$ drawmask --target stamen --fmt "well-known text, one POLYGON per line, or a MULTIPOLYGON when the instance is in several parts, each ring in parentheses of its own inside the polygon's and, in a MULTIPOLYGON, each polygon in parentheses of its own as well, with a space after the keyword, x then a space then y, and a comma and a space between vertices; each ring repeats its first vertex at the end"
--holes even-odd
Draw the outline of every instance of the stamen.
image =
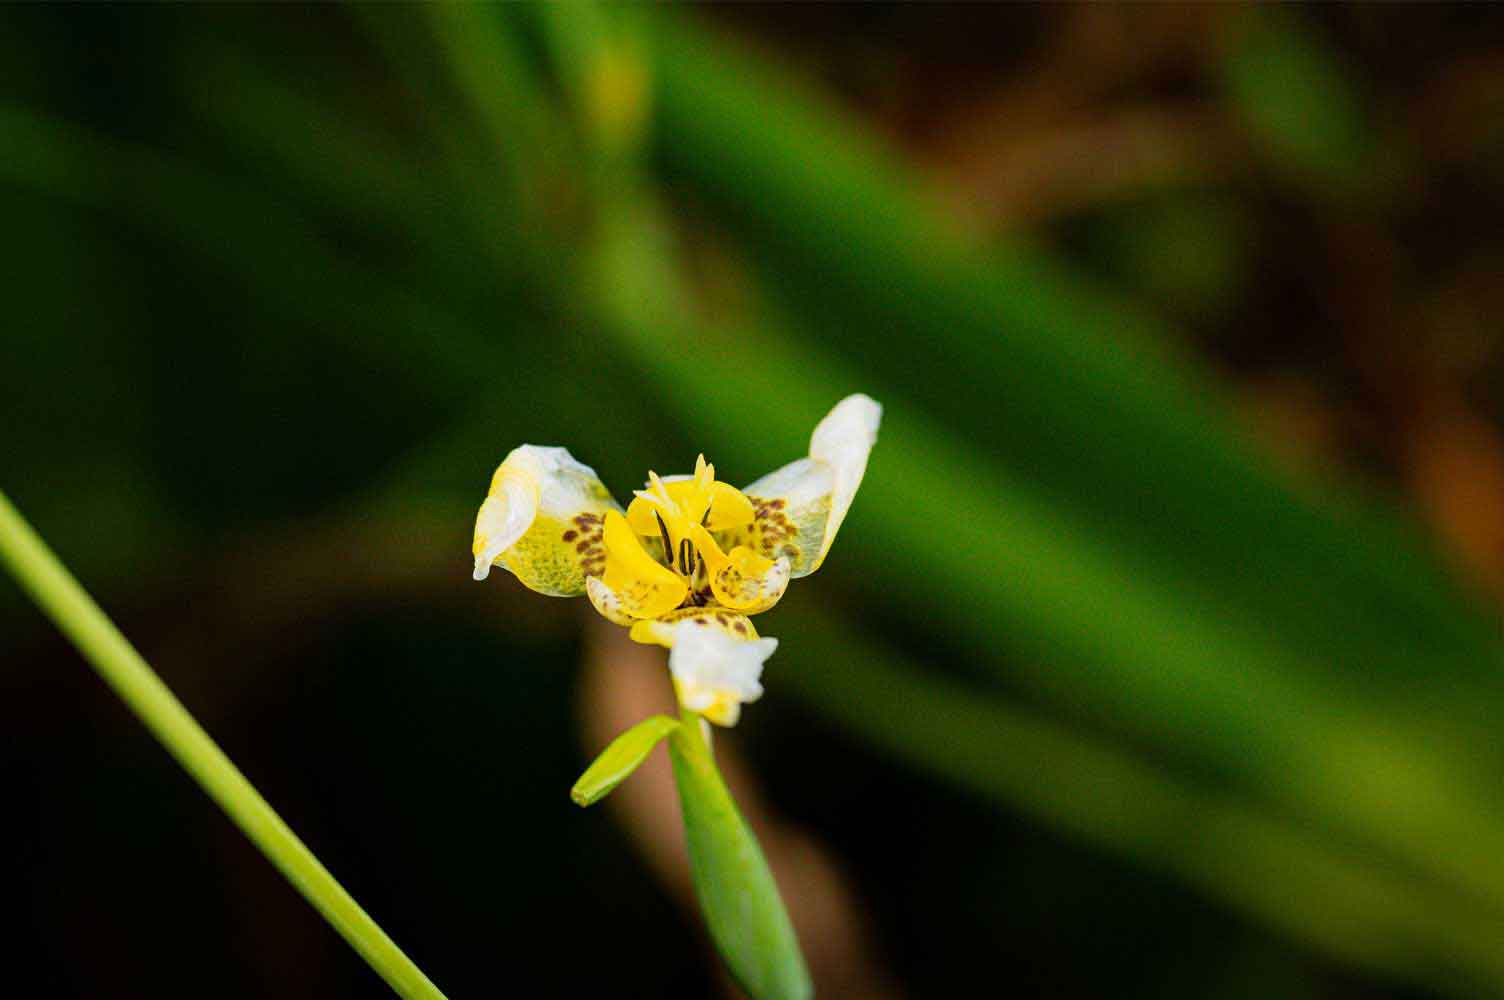
POLYGON ((697 458, 694 480, 701 491, 708 491, 714 481, 714 466, 708 463, 702 452, 697 458))
POLYGON ((655 471, 649 470, 649 478, 653 492, 659 500, 659 505, 667 512, 675 516, 682 516, 679 506, 668 494, 665 485, 655 471))
POLYGON ((664 557, 667 563, 672 567, 673 559, 673 548, 669 532, 662 517, 655 510, 654 515, 659 527, 664 547, 664 557))

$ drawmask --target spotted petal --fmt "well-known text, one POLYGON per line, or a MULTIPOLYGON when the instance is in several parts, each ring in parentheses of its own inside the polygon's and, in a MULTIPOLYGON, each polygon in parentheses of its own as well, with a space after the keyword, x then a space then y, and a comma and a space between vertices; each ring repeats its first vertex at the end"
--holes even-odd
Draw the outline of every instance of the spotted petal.
POLYGON ((689 606, 671 611, 656 619, 635 621, 628 636, 635 642, 673 648, 677 626, 684 622, 720 630, 735 640, 749 640, 758 638, 758 634, 751 620, 744 615, 735 613, 716 607, 689 606))
POLYGON ((691 537, 705 563, 705 571, 714 597, 720 605, 741 613, 753 614, 768 610, 781 598, 791 577, 791 562, 785 555, 773 560, 744 545, 736 545, 729 554, 722 552, 711 533, 702 527, 694 526, 691 537))
POLYGON ((473 546, 475 580, 485 579, 492 565, 503 566, 530 589, 552 596, 578 596, 586 592, 586 578, 600 574, 605 564, 601 523, 606 513, 621 511, 592 468, 576 461, 565 448, 524 445, 513 450, 494 473, 488 495, 477 516, 473 546))
POLYGON ((810 574, 821 566, 861 483, 881 418, 881 406, 865 394, 855 394, 840 401, 812 432, 809 457, 799 459, 754 482, 743 490, 754 507, 754 522, 750 528, 719 535, 727 547, 744 544, 767 559, 788 558, 792 578, 810 574))

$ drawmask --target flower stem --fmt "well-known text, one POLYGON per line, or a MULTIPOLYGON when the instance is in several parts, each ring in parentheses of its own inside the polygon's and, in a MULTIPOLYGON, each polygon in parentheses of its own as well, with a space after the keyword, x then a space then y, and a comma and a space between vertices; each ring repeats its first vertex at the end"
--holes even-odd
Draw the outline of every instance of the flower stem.
POLYGON ((809 1000, 814 991, 793 928, 757 840, 741 816, 717 768, 699 716, 685 708, 681 715, 681 725, 668 736, 670 755, 681 802, 692 876, 710 935, 735 979, 754 1000, 809 1000))
POLYGON ((388 984, 400 996, 409 1000, 443 1000, 443 994, 356 902, 315 857, 200 726, 0 491, 0 561, 129 708, 258 848, 388 984))

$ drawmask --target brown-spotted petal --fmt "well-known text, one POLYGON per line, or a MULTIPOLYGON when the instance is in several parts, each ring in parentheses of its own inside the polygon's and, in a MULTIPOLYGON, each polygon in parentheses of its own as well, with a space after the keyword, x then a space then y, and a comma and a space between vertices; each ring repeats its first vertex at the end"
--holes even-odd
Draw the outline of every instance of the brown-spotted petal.
POLYGON ((795 461, 754 482, 743 490, 754 508, 754 522, 749 528, 720 535, 724 543, 732 548, 741 543, 768 559, 787 558, 793 578, 809 575, 821 566, 861 484, 881 419, 881 406, 865 394, 855 394, 840 401, 816 427, 811 438, 809 456, 795 461))
POLYGON ((478 513, 473 543, 474 578, 485 579, 493 565, 504 567, 530 589, 552 596, 579 596, 586 592, 586 578, 602 573, 605 565, 602 525, 605 514, 621 510, 592 468, 575 460, 565 448, 524 445, 513 450, 494 473, 489 492, 478 513))

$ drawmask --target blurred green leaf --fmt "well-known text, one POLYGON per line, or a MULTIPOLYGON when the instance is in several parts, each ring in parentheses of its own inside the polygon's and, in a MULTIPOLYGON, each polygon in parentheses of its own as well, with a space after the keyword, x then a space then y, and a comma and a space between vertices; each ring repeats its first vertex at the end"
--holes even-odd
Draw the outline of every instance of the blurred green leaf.
POLYGON ((1240 433, 1208 381, 1164 347, 1182 340, 1139 304, 1106 292, 1023 239, 984 255, 929 199, 923 183, 835 104, 676 11, 658 17, 654 66, 657 154, 671 180, 686 182, 757 248, 768 280, 798 310, 798 331, 871 384, 901 385, 914 403, 974 449, 1039 484, 1050 503, 1079 511, 1095 536, 1181 577, 1214 602, 1233 604, 1313 653, 1312 663, 1375 677, 1432 678, 1437 655, 1450 659, 1453 670, 1492 674, 1499 657, 1496 629, 1478 613, 1479 601, 1447 576, 1412 526, 1333 491, 1319 498, 1296 493, 1240 433))
POLYGON ((710 934, 735 979, 756 1000, 801 1000, 814 994, 796 936, 760 847, 736 807, 714 761, 698 716, 686 712, 683 725, 671 735, 669 746, 681 804, 693 879, 710 934))
POLYGON ((616 737, 592 763, 571 789, 571 798, 580 806, 589 806, 603 798, 635 771, 661 740, 679 728, 680 722, 666 716, 658 715, 644 720, 616 737))
MULTIPOLYGON (((1164 546, 1124 545, 1077 511, 977 454, 963 438, 894 403, 881 381, 838 363, 812 341, 779 337, 765 322, 712 330, 671 307, 683 292, 642 203, 619 212, 602 232, 591 279, 604 324, 688 417, 773 464, 786 460, 829 401, 864 388, 891 404, 869 477, 887 469, 884 488, 867 494, 883 530, 860 541, 867 566, 971 639, 981 657, 1100 724, 1127 731, 1300 814, 1422 870, 1449 894, 1485 894, 1489 908, 1504 913, 1504 810, 1491 782, 1479 775, 1453 714, 1428 716, 1372 696, 1369 678, 1332 672, 1293 635, 1268 626, 1269 598, 1312 633, 1347 635, 1332 619, 1339 609, 1354 616, 1367 649, 1384 645, 1367 597, 1407 608, 1409 637, 1429 612, 1475 670, 1500 660, 1497 639, 1452 596, 1442 574, 1414 550, 1404 555, 1428 572, 1398 572, 1400 544, 1384 545, 1296 499, 1234 441, 1208 400, 1197 399, 1174 369, 1100 337, 1089 294, 1066 295, 1061 282, 999 288, 998 274, 944 235, 879 166, 867 171, 860 149, 845 149, 803 109, 781 107, 789 121, 775 119, 765 94, 751 100, 735 75, 670 27, 660 50, 661 100, 695 105, 699 113, 679 120, 677 137, 700 141, 695 153, 719 157, 719 177, 747 178, 749 166, 772 192, 756 209, 769 223, 814 233, 829 272, 865 271, 864 288, 903 288, 913 303, 886 302, 898 314, 922 303, 933 339, 969 325, 978 302, 1014 324, 1000 344, 1046 332, 1048 325, 1018 315, 1020 303, 1035 304, 1056 328, 1023 363, 1000 369, 1030 377, 1032 398, 1063 418, 1052 432, 1080 447, 1053 451, 1077 464, 1104 457, 1134 465, 1115 469, 1089 493, 1120 503, 1106 483, 1164 493, 1169 509, 1152 512, 1164 546), (1255 544, 1226 530, 1229 512, 1194 487, 1220 478, 1219 489, 1236 488, 1244 521, 1285 542, 1290 527, 1342 561, 1317 558, 1321 572, 1347 577, 1329 593, 1354 604, 1323 607, 1319 623, 1279 588, 1231 586, 1264 607, 1233 608, 1165 557, 1212 539, 1244 543, 1227 570, 1235 581, 1250 559, 1273 551, 1287 581, 1302 581, 1308 550, 1255 544), (1163 478, 1142 467, 1153 460, 1180 467, 1163 478), (1205 536, 1188 534, 1186 519, 1207 524, 1205 536), (773 199, 800 210, 770 215, 773 199), (1194 470, 1183 465, 1193 455, 1207 464, 1194 470), (791 452, 770 454, 780 436, 791 452)), ((866 352, 911 369, 916 358, 905 351, 866 352)), ((1403 655, 1375 653, 1404 670, 1403 655)), ((977 341, 972 366, 988 352, 977 341)))
POLYGON ((829 403, 855 389, 868 389, 886 404, 885 421, 864 489, 842 534, 841 551, 859 550, 868 572, 910 592, 929 614, 930 624, 966 636, 978 658, 1095 721, 1148 739, 1173 757, 1192 760, 1284 807, 1404 859, 1456 893, 1486 895, 1489 907, 1504 913, 1504 818, 1498 794, 1457 739, 1454 717, 1419 715, 1414 705, 1386 706, 1366 696, 1360 684, 1314 672, 1309 657, 1248 622, 1212 610, 1178 581, 1158 576, 1007 474, 976 459, 961 442, 805 343, 797 350, 765 326, 754 334, 697 329, 645 307, 652 257, 630 233, 619 248, 603 255, 605 304, 616 334, 636 351, 655 384, 711 431, 706 437, 773 464, 789 459, 829 403), (772 409, 759 404, 775 396, 785 404, 772 409))
POLYGON ((484 380, 475 360, 494 356, 495 346, 449 309, 394 275, 374 275, 339 253, 311 221, 284 200, 206 168, 147 147, 111 140, 69 123, 0 104, 0 144, 25 153, 0 161, 0 179, 95 209, 111 210, 150 234, 171 236, 186 248, 219 265, 227 279, 249 289, 272 310, 311 323, 357 356, 397 360, 425 376, 424 382, 435 394, 460 393, 484 380))
POLYGON ((885 752, 966 791, 1181 879, 1341 958, 1421 984, 1443 984, 1465 995, 1492 995, 1504 978, 1504 955, 1496 946, 1504 932, 1504 913, 1465 894, 1439 888, 1426 878, 1267 806, 1261 797, 1175 775, 1129 747, 1006 702, 979 687, 940 678, 930 664, 901 657, 809 599, 781 603, 775 627, 786 638, 766 680, 773 697, 784 691, 819 708, 822 717, 885 752))
POLYGON ((1122 274, 1127 282, 1144 289, 1177 313, 1203 322, 1222 318, 1237 302, 1250 271, 1250 223, 1230 199, 1177 192, 1174 196, 1116 205, 1092 219, 1090 241, 1093 249, 1113 272, 1122 274))
POLYGON ((1318 184, 1328 195, 1343 198, 1373 193, 1377 179, 1376 144, 1351 75, 1300 11, 1248 8, 1234 31, 1224 68, 1225 80, 1234 104, 1255 141, 1275 165, 1297 180, 1318 184))

